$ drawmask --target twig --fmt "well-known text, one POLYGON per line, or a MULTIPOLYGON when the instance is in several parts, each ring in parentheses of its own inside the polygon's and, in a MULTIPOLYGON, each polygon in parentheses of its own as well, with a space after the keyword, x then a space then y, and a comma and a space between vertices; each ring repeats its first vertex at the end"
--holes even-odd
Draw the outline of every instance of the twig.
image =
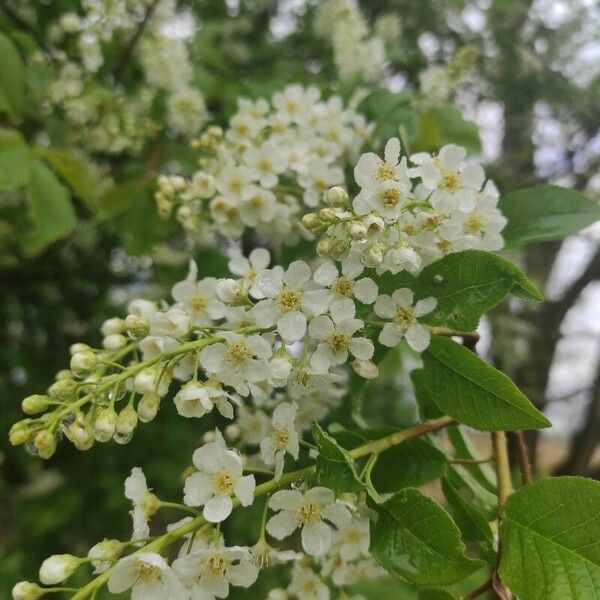
POLYGON ((464 597, 464 600, 472 600, 478 597, 485 592, 492 588, 492 579, 490 579, 484 583, 464 597))
POLYGON ((493 456, 483 459, 474 459, 456 458, 448 459, 448 463, 452 464, 465 465, 472 465, 489 463, 493 460, 493 456))
POLYGON ((524 436, 522 431, 516 431, 514 434, 515 446, 519 468, 523 485, 529 484, 532 480, 531 466, 530 464, 527 447, 525 443, 524 436))
POLYGON ((139 24, 134 34, 120 56, 114 68, 113 73, 115 80, 120 80, 124 70, 131 57, 132 53, 149 21, 160 0, 153 0, 153 2, 149 5, 143 18, 139 24))

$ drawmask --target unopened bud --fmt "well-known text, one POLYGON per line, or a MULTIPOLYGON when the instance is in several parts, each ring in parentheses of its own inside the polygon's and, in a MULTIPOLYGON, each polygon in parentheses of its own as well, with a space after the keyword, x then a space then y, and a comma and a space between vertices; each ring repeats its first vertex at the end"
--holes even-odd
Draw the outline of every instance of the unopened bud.
POLYGON ((73 343, 69 348, 69 352, 72 356, 73 355, 79 352, 83 352, 91 350, 90 346, 84 343, 73 343))
POLYGON ((137 406, 137 412, 140 420, 144 423, 150 422, 156 417, 160 404, 160 397, 155 393, 149 393, 143 395, 137 406))
POLYGON ((230 441, 235 441, 240 437, 241 431, 240 427, 236 424, 231 424, 226 426, 224 433, 225 437, 230 441))
POLYGON ((339 186, 334 186, 328 190, 325 194, 325 202, 331 206, 338 207, 342 207, 346 206, 349 198, 348 194, 345 189, 339 186))
POLYGON ((138 418, 138 414, 134 407, 130 405, 124 407, 118 415, 116 426, 116 432, 125 437, 131 435, 137 426, 138 418))
POLYGON ((215 434, 214 431, 206 431, 202 437, 203 443, 208 443, 213 442, 215 438, 215 434))
POLYGON ((91 372, 96 366, 98 361, 96 356, 93 352, 89 351, 79 352, 75 353, 71 358, 70 367, 73 372, 79 375, 91 372))
POLYGON ((24 413, 30 415, 37 414, 45 410, 48 405, 49 397, 44 395, 36 394, 25 397, 22 401, 21 407, 24 413))
POLYGON ((336 261, 340 261, 344 259, 348 254, 350 247, 349 241, 339 238, 335 240, 330 249, 330 253, 329 254, 332 259, 336 261))
POLYGON ((55 555, 51 556, 44 561, 40 567, 39 576, 40 582, 46 585, 53 585, 61 583, 70 577, 75 571, 81 563, 81 559, 69 554, 63 554, 61 555, 55 555))
POLYGON ((331 208, 324 208, 320 210, 319 210, 317 214, 319 219, 323 222, 331 222, 335 221, 336 217, 336 215, 335 211, 331 208))
POLYGON ((94 438, 99 442, 106 442, 110 440, 115 432, 117 421, 117 414, 112 407, 108 407, 101 410, 98 415, 94 424, 94 430, 93 428, 94 438))
POLYGON ((301 221, 303 226, 310 231, 311 231, 321 226, 321 222, 316 213, 307 213, 302 217, 301 221))
POLYGON ((43 596, 45 592, 41 587, 34 583, 25 581, 20 581, 12 588, 12 600, 37 600, 43 596))
POLYGON ((37 432, 33 441, 39 457, 43 459, 48 459, 55 453, 57 444, 55 435, 47 430, 42 430, 37 432))
POLYGON ((380 247, 376 246, 371 246, 363 255, 365 264, 370 267, 376 267, 380 266, 383 261, 383 253, 380 247))
POLYGON ((369 360, 365 360, 355 359, 351 364, 354 371, 360 376, 366 379, 374 379, 378 377, 379 371, 377 366, 373 361, 369 360))
POLYGON ((150 328, 150 322, 148 318, 142 315, 130 314, 125 318, 125 325, 129 336, 134 339, 143 339, 149 334, 150 328))
POLYGON ((104 321, 101 327, 101 331, 102 335, 106 337, 106 336, 123 333, 125 330, 125 324, 124 320, 116 317, 115 318, 111 318, 104 321))
POLYGON ((333 245, 333 239, 329 237, 324 237, 317 243, 316 250, 317 254, 322 257, 328 257, 330 253, 331 249, 333 245))
POLYGON ((93 445, 94 439, 91 429, 85 418, 84 414, 80 412, 66 430, 66 434, 68 438, 78 450, 87 450, 93 445))
POLYGON ((55 379, 56 381, 65 380, 72 380, 74 375, 72 371, 69 369, 62 369, 55 374, 55 379))
POLYGON ((12 446, 16 446, 21 445, 29 441, 31 436, 31 432, 29 426, 31 419, 24 419, 12 425, 9 432, 9 440, 12 446))
POLYGON ((78 387, 76 381, 72 379, 68 379, 61 379, 52 384, 48 389, 48 393, 52 398, 60 400, 69 400, 75 396, 78 387))
POLYGON ((94 568, 94 573, 97 574, 102 573, 109 569, 112 563, 118 559, 127 545, 116 539, 104 540, 94 545, 89 551, 87 556, 91 561, 94 568))
POLYGON ((109 351, 115 351, 120 349, 124 347, 127 343, 127 339, 123 335, 119 334, 112 334, 105 337, 102 343, 104 348, 109 351))
POLYGON ((354 240, 363 240, 367 238, 368 231, 366 226, 362 223, 358 222, 353 222, 348 225, 348 232, 354 240))

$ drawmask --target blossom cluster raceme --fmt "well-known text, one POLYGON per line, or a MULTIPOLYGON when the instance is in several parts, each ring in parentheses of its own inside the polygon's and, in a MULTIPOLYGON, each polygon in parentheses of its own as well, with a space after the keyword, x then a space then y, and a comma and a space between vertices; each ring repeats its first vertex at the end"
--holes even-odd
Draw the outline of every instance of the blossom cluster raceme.
POLYGON ((397 273, 404 270, 416 274, 425 266, 452 252, 468 249, 498 250, 503 247, 502 231, 507 221, 498 208, 499 194, 493 182, 486 179, 482 167, 476 162, 467 159, 465 149, 455 145, 445 145, 435 156, 424 152, 401 158, 401 144, 396 137, 387 142, 383 159, 373 153, 362 154, 354 170, 354 178, 359 190, 351 202, 344 189, 334 187, 324 197, 331 206, 303 216, 303 224, 319 238, 317 253, 341 262, 343 271, 356 277, 367 267, 374 268, 377 273, 397 273))
MULTIPOLYGON (((376 343, 394 347, 403 337, 414 350, 421 351, 429 345, 430 329, 419 320, 437 306, 435 298, 414 299, 410 289, 393 290, 392 295, 380 294, 373 278, 351 276, 326 258, 312 265, 298 259, 286 268, 271 265, 269 251, 257 248, 247 258, 236 254, 228 264, 233 278, 199 278, 193 261, 187 278, 172 287, 173 304, 158 305, 143 298, 131 301, 126 319, 110 318, 102 326, 102 348, 73 344, 69 370, 60 371, 46 393, 26 397, 22 410, 31 417, 12 426, 11 442, 24 445, 44 459, 54 454, 57 440, 63 433, 78 449, 87 449, 95 442, 129 442, 139 422, 148 422, 156 416, 163 397, 172 396, 175 410, 184 418, 201 418, 211 413, 231 422, 223 432, 256 465, 273 469, 276 479, 282 476, 285 462, 298 460, 300 439, 313 422, 323 419, 344 394, 349 366, 361 377, 376 378, 378 369, 372 360, 376 343)), ((243 504, 248 494, 241 477, 242 465, 236 456, 225 453, 217 463, 215 457, 224 447, 223 438, 217 436, 210 462, 215 466, 227 464, 228 474, 223 480, 243 504)), ((231 506, 216 509, 203 484, 201 492, 191 482, 186 493, 210 513, 231 510, 231 506)), ((200 468, 208 463, 199 455, 193 461, 200 468)), ((217 486, 214 472, 206 476, 217 486)), ((144 504, 143 495, 133 493, 144 504)))
MULTIPOLYGON (((83 2, 83 13, 65 12, 60 16, 48 39, 52 64, 60 67, 57 77, 48 88, 48 99, 54 110, 61 111, 71 126, 68 133, 72 140, 79 141, 88 151, 109 154, 139 151, 148 139, 161 127, 149 117, 153 103, 159 91, 166 91, 166 124, 168 129, 177 135, 194 136, 206 120, 208 115, 202 93, 191 85, 192 72, 187 39, 168 34, 168 25, 178 20, 176 1, 170 0, 148 3, 143 0, 129 1, 121 0, 114 2, 83 2), (128 59, 137 61, 143 74, 143 82, 133 94, 118 86, 101 84, 98 75, 102 70, 120 70, 128 59), (139 29, 141 35, 133 48, 133 57, 128 56, 130 41, 139 29), (109 64, 115 51, 109 45, 120 47, 121 56, 115 65, 109 64)), ((118 80, 120 72, 112 72, 118 80)))
POLYGON ((356 154, 372 129, 361 114, 345 106, 338 95, 322 100, 318 89, 294 84, 272 95, 271 99, 241 100, 225 131, 212 126, 193 143, 200 153, 200 169, 189 180, 179 176, 160 176, 156 196, 159 212, 167 217, 175 207, 178 219, 195 240, 210 242, 217 233, 230 237, 239 238, 246 229, 253 229, 277 244, 294 244, 299 238, 298 219, 308 208, 321 205, 323 193, 330 187, 344 183, 344 167, 356 159, 356 154))

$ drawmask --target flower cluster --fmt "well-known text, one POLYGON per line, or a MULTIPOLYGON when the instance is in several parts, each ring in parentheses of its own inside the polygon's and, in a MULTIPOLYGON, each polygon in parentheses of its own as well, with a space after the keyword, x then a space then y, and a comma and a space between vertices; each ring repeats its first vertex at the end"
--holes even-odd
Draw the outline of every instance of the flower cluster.
POLYGON ((502 230, 507 222, 497 206, 499 194, 493 182, 485 179, 484 171, 478 163, 468 159, 464 148, 454 145, 443 146, 438 154, 418 153, 410 156, 410 164, 406 157, 401 157, 401 145, 396 137, 387 142, 383 159, 373 153, 362 154, 356 165, 353 176, 360 190, 350 204, 347 193, 341 188, 332 188, 325 198, 331 206, 303 216, 303 224, 320 238, 317 248, 319 254, 341 262, 345 271, 357 277, 366 267, 375 268, 378 273, 396 273, 405 270, 416 274, 425 266, 449 253, 467 249, 499 250, 503 245, 502 230))
POLYGON ((314 25, 317 35, 331 41, 335 65, 341 79, 347 79, 359 75, 366 81, 375 81, 381 78, 385 57, 385 47, 382 38, 376 35, 372 35, 368 23, 353 0, 327 0, 318 7, 314 25))
POLYGON ((138 1, 99 2, 91 0, 83 3, 83 13, 64 12, 50 34, 51 57, 53 64, 61 66, 58 75, 48 89, 48 97, 54 108, 63 112, 71 126, 69 135, 82 143, 90 151, 111 154, 139 151, 145 141, 157 131, 159 127, 148 115, 159 90, 167 92, 166 102, 167 124, 176 135, 193 136, 205 122, 208 115, 202 94, 191 86, 192 70, 186 39, 168 34, 169 24, 177 20, 177 7, 174 0, 162 0, 157 3, 138 1), (101 69, 110 69, 113 65, 106 65, 105 54, 114 54, 114 50, 107 51, 109 44, 116 44, 127 59, 128 45, 143 21, 143 28, 141 36, 133 49, 134 57, 140 64, 145 80, 132 96, 118 87, 99 84, 97 75, 101 69))
POLYGON ((333 96, 323 101, 317 88, 291 85, 267 99, 241 100, 225 131, 211 126, 194 144, 200 153, 200 169, 189 180, 178 176, 163 176, 158 179, 159 188, 156 198, 160 213, 168 216, 177 205, 177 217, 187 231, 200 241, 210 241, 216 233, 238 238, 250 227, 274 242, 291 244, 299 240, 298 217, 305 212, 305 207, 317 207, 326 189, 344 182, 343 166, 356 158, 356 152, 371 131, 363 116, 343 104, 341 98, 333 96))

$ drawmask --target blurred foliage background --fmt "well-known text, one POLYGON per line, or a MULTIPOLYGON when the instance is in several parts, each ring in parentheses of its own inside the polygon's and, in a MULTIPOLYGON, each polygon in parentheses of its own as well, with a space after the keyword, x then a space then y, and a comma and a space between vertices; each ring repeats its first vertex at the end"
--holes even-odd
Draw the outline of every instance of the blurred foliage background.
MULTIPOLYGON (((82 3, 75 0, 44 2, 0 0, 0 319, 0 597, 7 597, 14 581, 32 576, 49 553, 83 552, 104 536, 127 536, 130 524, 121 484, 132 467, 143 463, 149 480, 167 498, 180 494, 182 469, 201 436, 194 422, 185 422, 173 411, 163 410, 159 419, 140 428, 136 441, 125 448, 106 443, 81 454, 64 444, 47 464, 9 446, 6 432, 20 416, 20 399, 46 388, 66 362, 69 344, 82 340, 99 343, 98 327, 103 320, 118 313, 131 295, 165 296, 169 286, 183 276, 192 252, 175 224, 158 219, 152 196, 154 178, 161 172, 193 169, 194 156, 185 140, 159 126, 165 117, 165 97, 158 92, 150 104, 148 129, 135 147, 113 152, 92 150, 75 137, 65 114, 48 106, 47 89, 59 75, 60 61, 47 58, 55 22, 66 12, 82 13, 82 3), (32 185, 27 192, 9 183, 30 160, 42 165, 41 194, 55 194, 59 214, 58 230, 38 206, 32 185)), ((416 147, 433 148, 448 140, 462 143, 483 154, 487 171, 503 192, 548 180, 598 196, 600 155, 600 48, 593 35, 600 29, 600 7, 589 0, 372 0, 358 3, 372 30, 386 41, 386 70, 361 105, 383 137, 397 134, 399 124, 416 147), (461 112, 422 97, 415 101, 420 76, 433 65, 452 65, 457 56, 470 57, 468 74, 452 98, 461 112), (462 119, 475 121, 481 129, 481 146, 475 129, 462 119)), ((548 303, 524 307, 516 303, 501 306, 483 326, 482 353, 506 373, 554 420, 561 449, 557 458, 545 456, 555 449, 533 435, 528 440, 534 466, 563 473, 597 475, 599 467, 594 458, 600 427, 599 322, 592 306, 599 301, 600 254, 597 229, 559 243, 536 244, 513 256, 548 295, 548 303)), ((263 97, 291 82, 310 83, 348 97, 361 86, 360 77, 339 77, 328 40, 316 34, 312 23, 320 2, 256 0, 179 0, 176 5, 193 67, 192 82, 204 95, 211 122, 224 124, 240 96, 263 97)), ((127 48, 137 34, 135 29, 107 44, 104 63, 94 82, 112 102, 113 95, 127 102, 137 94, 144 75, 127 48)), ((410 396, 397 393, 407 383, 394 364, 383 386, 372 393, 371 418, 399 425, 413 419, 410 396)), ((226 262, 219 252, 195 251, 202 274, 222 273, 226 262)), ((397 597, 410 598, 411 591, 400 587, 397 597)), ((364 590, 373 599, 380 591, 364 590)))

